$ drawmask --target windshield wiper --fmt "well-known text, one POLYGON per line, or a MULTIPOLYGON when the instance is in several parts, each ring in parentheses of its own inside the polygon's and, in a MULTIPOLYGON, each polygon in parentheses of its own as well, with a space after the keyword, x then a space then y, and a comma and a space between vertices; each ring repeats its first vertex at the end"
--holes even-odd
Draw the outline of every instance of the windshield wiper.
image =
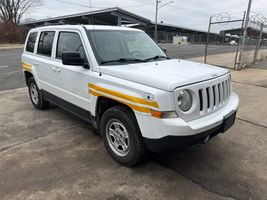
POLYGON ((122 62, 120 63, 129 62, 145 62, 145 60, 134 58, 121 58, 112 60, 102 61, 101 64, 103 64, 115 62, 122 62))
POLYGON ((157 60, 162 58, 167 59, 171 59, 169 57, 160 55, 156 55, 156 56, 151 57, 144 60, 145 62, 151 60, 157 60))

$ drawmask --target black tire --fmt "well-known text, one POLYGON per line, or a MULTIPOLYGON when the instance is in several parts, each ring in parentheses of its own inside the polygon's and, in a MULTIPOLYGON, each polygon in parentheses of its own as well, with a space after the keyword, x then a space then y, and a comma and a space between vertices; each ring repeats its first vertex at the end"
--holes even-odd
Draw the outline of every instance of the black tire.
POLYGON ((28 81, 28 89, 30 98, 32 103, 35 108, 39 110, 43 110, 47 108, 49 106, 49 102, 44 99, 42 94, 37 85, 33 77, 30 77, 28 81), (36 96, 34 98, 33 90, 37 91, 36 92, 36 96))
POLYGON ((124 106, 116 106, 107 110, 103 115, 101 121, 101 136, 106 147, 106 148, 110 154, 115 160, 123 165, 131 167, 141 162, 145 159, 147 152, 145 145, 143 141, 139 127, 136 119, 133 112, 128 108, 124 106), (111 144, 111 139, 112 137, 107 131, 108 128, 113 126, 112 123, 119 123, 126 128, 126 131, 128 135, 128 139, 125 141, 128 141, 128 150, 126 155, 118 155, 118 151, 114 150, 115 146, 111 144))

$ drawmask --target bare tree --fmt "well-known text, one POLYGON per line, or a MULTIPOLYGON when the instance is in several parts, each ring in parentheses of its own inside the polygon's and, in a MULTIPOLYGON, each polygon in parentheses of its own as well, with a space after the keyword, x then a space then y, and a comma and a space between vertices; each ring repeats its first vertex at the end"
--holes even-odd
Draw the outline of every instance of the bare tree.
POLYGON ((40 6, 42 0, 0 0, 0 22, 7 23, 18 24, 20 23, 23 16, 27 13, 31 12, 32 10, 38 6, 40 6))

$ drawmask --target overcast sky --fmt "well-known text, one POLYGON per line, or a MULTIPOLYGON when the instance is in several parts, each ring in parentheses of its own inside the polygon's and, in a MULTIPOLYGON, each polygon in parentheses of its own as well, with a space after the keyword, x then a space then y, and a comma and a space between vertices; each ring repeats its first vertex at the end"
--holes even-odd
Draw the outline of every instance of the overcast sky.
MULTIPOLYGON (((215 13, 227 12, 232 15, 232 18, 237 18, 242 16, 242 12, 246 10, 248 2, 248 0, 222 0, 218 1, 212 0, 174 0, 174 2, 159 9, 159 14, 158 21, 162 21, 165 23, 194 28, 197 29, 206 30, 208 25, 209 16, 215 13)), ((89 5, 89 0, 43 0, 43 5, 30 14, 25 17, 27 18, 39 19, 83 12, 90 11, 89 5)), ((117 6, 137 14, 154 21, 155 17, 155 0, 91 0, 91 4, 94 10, 117 6)), ((253 0, 252 11, 267 16, 267 0, 253 0)), ((170 1, 168 0, 162 0, 160 4, 161 5, 170 1)))

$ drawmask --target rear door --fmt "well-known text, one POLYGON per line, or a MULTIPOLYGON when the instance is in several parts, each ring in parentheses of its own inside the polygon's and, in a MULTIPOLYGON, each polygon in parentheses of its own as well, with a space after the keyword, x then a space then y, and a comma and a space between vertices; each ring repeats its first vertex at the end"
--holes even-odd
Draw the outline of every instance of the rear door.
MULTIPOLYGON (((37 61, 35 55, 35 46, 38 34, 38 32, 36 31, 31 31, 28 35, 24 49, 24 51, 22 55, 22 66, 24 70, 29 72, 34 73, 32 70, 33 70, 32 65, 33 67, 33 63, 35 63, 37 61)), ((37 76, 37 74, 34 74, 34 76, 37 76)))
POLYGON ((52 60, 52 50, 54 45, 55 31, 42 31, 39 33, 39 37, 37 46, 37 50, 35 56, 36 58, 33 64, 36 70, 38 75, 38 79, 40 84, 40 88, 45 90, 51 93, 56 94, 55 82, 57 81, 52 66, 53 61, 52 60))

